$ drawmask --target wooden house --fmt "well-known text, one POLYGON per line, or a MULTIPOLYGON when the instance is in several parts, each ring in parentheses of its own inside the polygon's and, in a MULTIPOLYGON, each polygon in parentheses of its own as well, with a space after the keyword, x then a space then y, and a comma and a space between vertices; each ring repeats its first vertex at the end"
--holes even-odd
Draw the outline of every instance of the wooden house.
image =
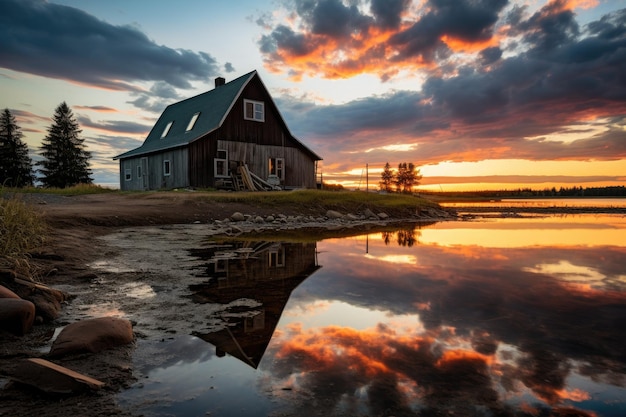
POLYGON ((141 146, 115 157, 120 163, 120 190, 148 190, 182 188, 225 188, 244 190, 316 188, 317 163, 321 158, 292 135, 273 100, 256 71, 252 71, 227 83, 222 77, 215 78, 215 89, 168 106, 164 111, 141 146))

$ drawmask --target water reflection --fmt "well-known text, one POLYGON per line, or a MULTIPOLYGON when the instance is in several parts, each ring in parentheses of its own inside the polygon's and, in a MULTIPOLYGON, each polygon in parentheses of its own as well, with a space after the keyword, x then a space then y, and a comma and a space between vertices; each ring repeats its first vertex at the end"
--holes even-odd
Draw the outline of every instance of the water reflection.
POLYGON ((192 285, 192 300, 197 303, 216 303, 235 306, 219 314, 225 326, 217 332, 204 333, 194 332, 194 335, 216 346, 218 356, 223 356, 227 353, 256 369, 272 336, 291 293, 299 284, 319 268, 316 261, 316 243, 299 244, 261 241, 263 242, 246 242, 214 243, 203 249, 193 251, 195 255, 207 260, 206 271, 207 281, 201 284, 192 285), (241 305, 233 302, 244 299, 253 300, 253 304, 241 305))
MULTIPOLYGON (((219 242, 193 253, 204 260, 205 282, 191 286, 194 303, 228 304, 229 309, 217 309, 226 326, 218 332, 195 332, 197 336, 215 346, 218 356, 193 365, 195 377, 177 378, 175 387, 159 381, 160 391, 192 390, 209 384, 222 392, 217 409, 215 392, 210 390, 186 400, 185 411, 192 402, 199 415, 208 411, 213 415, 319 415, 383 415, 622 416, 626 414, 626 346, 623 335, 626 318, 626 249, 624 220, 608 219, 604 222, 612 232, 585 244, 569 236, 604 229, 576 220, 572 229, 559 220, 558 242, 537 235, 555 233, 554 227, 533 227, 537 219, 510 219, 511 221, 481 223, 472 243, 450 239, 451 232, 468 230, 464 224, 454 223, 310 243, 219 242), (492 237, 506 231, 524 231, 528 225, 539 239, 502 244, 492 237), (246 403, 247 412, 240 411, 242 397, 255 404, 246 403), (198 375, 219 375, 208 382, 198 375)), ((171 367, 169 375, 191 370, 171 367)), ((144 395, 155 375, 142 384, 144 395)), ((148 415, 160 415, 163 410, 152 408, 148 415)))

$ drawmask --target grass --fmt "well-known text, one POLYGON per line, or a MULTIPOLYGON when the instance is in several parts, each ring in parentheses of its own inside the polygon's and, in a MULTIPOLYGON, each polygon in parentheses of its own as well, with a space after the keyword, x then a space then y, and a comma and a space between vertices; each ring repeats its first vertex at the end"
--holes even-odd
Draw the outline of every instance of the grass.
POLYGON ((0 197, 0 257, 7 259, 22 259, 26 257, 28 252, 42 244, 47 233, 45 223, 41 217, 34 208, 22 201, 19 195, 15 194, 10 198, 0 197))
POLYGON ((30 194, 51 194, 67 196, 107 193, 114 192, 119 192, 116 190, 92 184, 79 184, 74 186, 65 188, 49 188, 35 187, 13 188, 5 187, 2 191, 4 193, 17 194, 21 193, 30 194))
POLYGON ((358 212, 367 208, 375 210, 395 212, 408 210, 414 212, 416 208, 437 206, 436 204, 424 199, 405 194, 383 194, 354 191, 299 190, 288 192, 279 191, 275 192, 266 192, 216 193, 207 193, 207 197, 215 201, 227 203, 234 202, 266 207, 274 207, 278 209, 282 207, 305 210, 332 209, 345 212, 358 212))

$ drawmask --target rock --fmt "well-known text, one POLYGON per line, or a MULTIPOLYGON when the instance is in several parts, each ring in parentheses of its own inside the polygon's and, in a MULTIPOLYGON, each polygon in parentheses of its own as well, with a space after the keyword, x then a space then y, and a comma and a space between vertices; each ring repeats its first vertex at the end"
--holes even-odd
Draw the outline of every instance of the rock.
POLYGON ((345 218, 352 221, 357 220, 360 218, 354 214, 350 213, 346 215, 345 218))
POLYGON ((245 216, 241 213, 239 212, 235 212, 230 216, 230 220, 235 221, 243 221, 245 220, 245 216))
POLYGON ((15 370, 15 374, 12 379, 21 383, 33 386, 46 393, 69 394, 83 392, 89 389, 99 389, 103 387, 104 383, 100 381, 40 358, 30 358, 21 362, 15 370))
POLYGON ((36 309, 36 314, 45 322, 50 322, 58 318, 62 309, 61 303, 65 298, 62 292, 50 288, 46 290, 38 290, 34 292, 27 297, 25 297, 35 305, 36 309))
POLYGON ((35 317, 35 305, 29 301, 17 298, 0 298, 0 330, 6 331, 16 335, 21 336, 29 332, 33 325, 35 317))
POLYGON ((254 223, 263 223, 266 221, 260 216, 256 216, 254 219, 254 223))
POLYGON ((340 219, 344 217, 340 212, 333 210, 328 210, 326 213, 326 217, 328 217, 330 219, 340 219))
POLYGON ((0 286, 0 298, 9 298, 20 299, 20 297, 12 291, 9 289, 1 285, 0 286))
POLYGON ((382 220, 388 219, 389 217, 386 213, 382 212, 378 214, 377 217, 382 220))
POLYGON ((49 356, 52 357, 59 357, 77 353, 95 353, 107 349, 131 343, 133 340, 133 334, 131 322, 125 319, 110 317, 104 317, 84 320, 70 324, 63 329, 53 343, 49 356))
POLYGON ((378 217, 373 211, 368 208, 368 209, 365 210, 363 214, 366 218, 378 218, 378 217))
POLYGON ((274 222, 275 218, 274 216, 270 215, 268 215, 265 220, 267 222, 274 222))

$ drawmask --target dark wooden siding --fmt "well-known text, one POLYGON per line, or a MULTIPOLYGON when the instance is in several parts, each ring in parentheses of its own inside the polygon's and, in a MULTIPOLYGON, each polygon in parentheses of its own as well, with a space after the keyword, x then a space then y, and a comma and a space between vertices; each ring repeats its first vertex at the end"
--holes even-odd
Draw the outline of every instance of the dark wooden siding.
POLYGON ((189 175, 190 185, 197 187, 214 187, 214 158, 218 149, 225 149, 229 151, 229 160, 247 163, 249 169, 261 178, 266 179, 269 171, 268 164, 269 158, 285 158, 285 179, 283 185, 287 187, 298 187, 315 188, 315 161, 289 133, 270 97, 257 78, 246 87, 231 109, 220 128, 189 145, 189 175), (264 102, 265 120, 261 122, 244 119, 244 103, 245 99, 264 102))

